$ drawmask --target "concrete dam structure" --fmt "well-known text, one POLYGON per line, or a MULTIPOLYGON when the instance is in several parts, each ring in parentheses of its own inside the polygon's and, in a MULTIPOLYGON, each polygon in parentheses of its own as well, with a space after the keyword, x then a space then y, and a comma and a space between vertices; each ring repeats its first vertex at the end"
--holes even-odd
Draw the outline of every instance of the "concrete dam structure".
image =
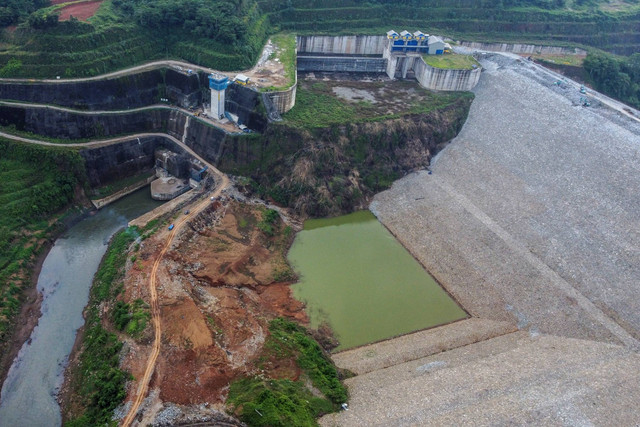
MULTIPOLYGON (((468 91, 474 88, 478 82, 481 72, 480 68, 470 70, 456 69, 445 69, 435 68, 427 64, 422 57, 423 53, 415 51, 407 52, 401 52, 387 36, 297 36, 297 43, 298 48, 297 69, 302 72, 342 72, 387 74, 390 79, 415 77, 421 86, 431 90, 448 91, 468 91)), ((406 45, 404 50, 411 50, 417 48, 406 45)))
POLYGON ((422 58, 417 58, 413 67, 416 78, 421 86, 434 90, 452 91, 470 91, 476 86, 480 78, 482 70, 481 68, 466 70, 439 69, 426 64, 422 58))
POLYGON ((477 50, 501 52, 509 52, 519 54, 545 54, 560 55, 564 54, 573 55, 582 55, 586 56, 588 52, 584 49, 567 47, 535 45, 531 44, 505 43, 492 43, 476 42, 462 41, 459 45, 477 50))

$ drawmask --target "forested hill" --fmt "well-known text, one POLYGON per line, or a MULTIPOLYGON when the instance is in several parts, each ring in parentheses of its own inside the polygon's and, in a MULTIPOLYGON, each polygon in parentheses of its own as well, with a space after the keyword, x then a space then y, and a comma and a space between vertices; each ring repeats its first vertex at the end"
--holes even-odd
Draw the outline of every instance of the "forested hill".
POLYGON ((391 28, 417 30, 477 41, 530 42, 549 44, 575 44, 594 47, 627 56, 640 51, 640 0, 333 0, 104 0, 95 15, 85 22, 72 19, 58 23, 58 15, 65 4, 49 5, 49 0, 0 0, 0 65, 0 77, 76 77, 96 75, 158 59, 181 59, 222 70, 238 70, 247 68, 254 64, 268 35, 282 30, 303 33, 349 34, 383 34, 391 28))
MULTIPOLYGON (((222 70, 246 69, 254 64, 272 28, 267 17, 253 0, 104 0, 95 14, 87 22, 74 19, 59 22, 58 16, 65 3, 42 7, 29 14, 33 7, 19 7, 21 0, 0 0, 0 17, 4 11, 13 17, 2 21, 3 25, 14 24, 2 30, 0 38, 0 77, 75 77, 92 76, 158 59, 180 59, 222 70)), ((27 0, 36 3, 44 0, 27 0)))

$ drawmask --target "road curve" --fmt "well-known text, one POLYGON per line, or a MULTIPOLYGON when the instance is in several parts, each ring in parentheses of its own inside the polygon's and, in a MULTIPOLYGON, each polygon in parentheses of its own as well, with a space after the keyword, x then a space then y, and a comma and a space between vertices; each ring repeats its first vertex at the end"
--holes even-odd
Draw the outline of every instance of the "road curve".
POLYGON ((196 71, 202 71, 209 74, 213 72, 227 75, 228 76, 233 76, 242 71, 224 72, 210 68, 193 64, 188 62, 173 60, 158 60, 112 72, 91 77, 73 78, 47 79, 23 78, 0 78, 0 82, 15 83, 33 83, 37 82, 42 83, 71 83, 97 81, 110 79, 145 71, 161 68, 171 67, 175 68, 180 67, 183 69, 190 69, 196 71))
MULTIPOLYGON (((207 116, 203 115, 197 115, 191 111, 177 106, 164 104, 154 104, 146 106, 123 110, 79 110, 71 108, 54 105, 0 100, 0 105, 11 107, 16 107, 38 109, 52 110, 87 116, 100 115, 113 115, 133 113, 154 110, 162 110, 175 111, 183 114, 187 116, 204 122, 211 126, 231 135, 244 133, 239 129, 235 132, 226 129, 207 116)), ((55 145, 64 146, 77 146, 84 143, 58 143, 55 145)), ((36 141, 27 139, 25 142, 36 141)), ((5 133, 4 135, 10 135, 5 133)))

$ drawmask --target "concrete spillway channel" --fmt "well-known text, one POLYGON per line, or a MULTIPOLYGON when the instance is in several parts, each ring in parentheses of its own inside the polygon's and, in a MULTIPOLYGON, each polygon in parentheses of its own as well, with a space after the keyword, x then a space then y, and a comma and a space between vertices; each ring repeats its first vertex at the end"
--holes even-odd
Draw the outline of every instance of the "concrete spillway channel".
POLYGON ((462 131, 434 160, 431 173, 412 173, 375 197, 371 208, 383 223, 475 318, 412 336, 335 355, 337 365, 349 368, 360 375, 346 381, 351 395, 350 410, 323 418, 320 425, 500 425, 509 424, 564 425, 636 425, 640 419, 638 382, 640 378, 640 301, 637 297, 640 266, 640 123, 621 109, 598 103, 587 109, 579 103, 579 85, 555 86, 556 76, 527 61, 509 56, 487 54, 482 62, 485 71, 475 91, 476 97, 462 131))

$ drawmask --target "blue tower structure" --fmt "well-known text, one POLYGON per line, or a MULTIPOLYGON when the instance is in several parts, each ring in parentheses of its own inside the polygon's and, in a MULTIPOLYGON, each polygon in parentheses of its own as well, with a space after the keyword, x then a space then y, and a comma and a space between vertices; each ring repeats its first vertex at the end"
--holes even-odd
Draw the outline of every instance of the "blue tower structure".
POLYGON ((229 86, 230 82, 227 76, 213 72, 209 77, 209 84, 211 92, 211 115, 213 118, 220 119, 224 117, 225 105, 225 89, 229 86))

